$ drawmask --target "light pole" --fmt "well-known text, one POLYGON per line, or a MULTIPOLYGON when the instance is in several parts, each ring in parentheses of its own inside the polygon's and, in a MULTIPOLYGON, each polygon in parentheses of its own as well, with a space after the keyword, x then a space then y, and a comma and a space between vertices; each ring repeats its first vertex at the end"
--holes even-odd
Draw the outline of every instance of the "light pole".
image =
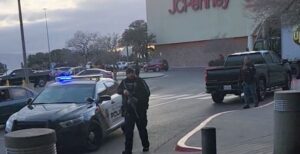
POLYGON ((48 28, 47 15, 47 11, 46 13, 47 9, 45 8, 43 9, 45 13, 45 21, 46 25, 47 39, 48 46, 49 58, 49 63, 51 66, 51 55, 50 46, 49 35, 48 28))
POLYGON ((21 4, 20 0, 18 0, 19 17, 20 24, 21 38, 22 42, 23 56, 23 68, 25 68, 24 71, 25 79, 25 81, 28 85, 29 81, 28 71, 26 71, 27 67, 27 59, 26 52, 25 39, 23 26, 22 13, 21 4))

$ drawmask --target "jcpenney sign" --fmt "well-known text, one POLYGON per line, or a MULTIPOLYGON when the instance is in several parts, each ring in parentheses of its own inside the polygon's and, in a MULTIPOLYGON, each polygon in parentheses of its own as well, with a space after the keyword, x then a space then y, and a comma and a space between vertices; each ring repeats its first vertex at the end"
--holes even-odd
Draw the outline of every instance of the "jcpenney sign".
POLYGON ((170 14, 183 13, 187 12, 190 9, 195 11, 199 11, 204 9, 219 8, 224 9, 224 10, 228 8, 229 2, 231 0, 173 0, 172 8, 168 10, 170 14))

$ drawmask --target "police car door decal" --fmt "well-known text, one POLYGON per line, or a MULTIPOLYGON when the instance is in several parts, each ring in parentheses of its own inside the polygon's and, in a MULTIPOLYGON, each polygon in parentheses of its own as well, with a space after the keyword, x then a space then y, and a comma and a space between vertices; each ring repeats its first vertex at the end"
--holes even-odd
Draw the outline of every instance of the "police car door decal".
POLYGON ((118 123, 121 117, 122 113, 121 106, 122 106, 122 102, 121 102, 122 100, 120 95, 114 94, 116 95, 112 95, 112 102, 110 112, 109 111, 110 117, 109 115, 112 126, 114 123, 118 123))

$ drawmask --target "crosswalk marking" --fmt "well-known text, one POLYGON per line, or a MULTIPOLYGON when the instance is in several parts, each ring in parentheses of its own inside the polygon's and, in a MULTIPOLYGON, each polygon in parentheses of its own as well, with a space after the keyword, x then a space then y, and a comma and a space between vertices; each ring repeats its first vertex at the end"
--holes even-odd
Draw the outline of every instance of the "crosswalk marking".
MULTIPOLYGON (((151 94, 150 99, 153 100, 183 100, 195 99, 202 100, 207 100, 212 99, 211 94, 203 93, 199 93, 201 94, 183 94, 179 95, 173 94, 166 94, 158 95, 160 94, 152 95, 151 94)), ((231 99, 236 98, 239 96, 233 95, 228 95, 224 98, 227 99, 231 99)))
POLYGON ((196 94, 198 95, 193 95, 188 97, 180 98, 178 99, 181 100, 192 99, 196 98, 203 97, 210 95, 211 94, 196 94))
POLYGON ((205 96, 207 97, 197 98, 198 99, 203 100, 207 99, 211 99, 213 97, 209 96, 205 96))
POLYGON ((178 98, 192 96, 190 95, 185 94, 183 95, 173 96, 165 98, 160 98, 163 99, 165 100, 166 99, 173 99, 178 98))
POLYGON ((149 97, 152 98, 160 98, 165 97, 174 96, 174 94, 170 94, 162 95, 153 95, 153 94, 149 97))

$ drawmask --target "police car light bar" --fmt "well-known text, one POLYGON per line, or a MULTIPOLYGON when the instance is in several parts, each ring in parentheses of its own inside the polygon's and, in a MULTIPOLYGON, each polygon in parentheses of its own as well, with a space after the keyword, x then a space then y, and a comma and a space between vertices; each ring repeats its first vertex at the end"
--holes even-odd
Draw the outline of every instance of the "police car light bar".
POLYGON ((92 80, 99 81, 101 77, 102 79, 103 77, 102 73, 101 75, 92 75, 76 76, 60 76, 55 78, 56 82, 67 83, 65 82, 70 82, 74 80, 92 80))
POLYGON ((56 82, 68 82, 72 81, 72 77, 70 76, 60 76, 55 78, 56 82))

